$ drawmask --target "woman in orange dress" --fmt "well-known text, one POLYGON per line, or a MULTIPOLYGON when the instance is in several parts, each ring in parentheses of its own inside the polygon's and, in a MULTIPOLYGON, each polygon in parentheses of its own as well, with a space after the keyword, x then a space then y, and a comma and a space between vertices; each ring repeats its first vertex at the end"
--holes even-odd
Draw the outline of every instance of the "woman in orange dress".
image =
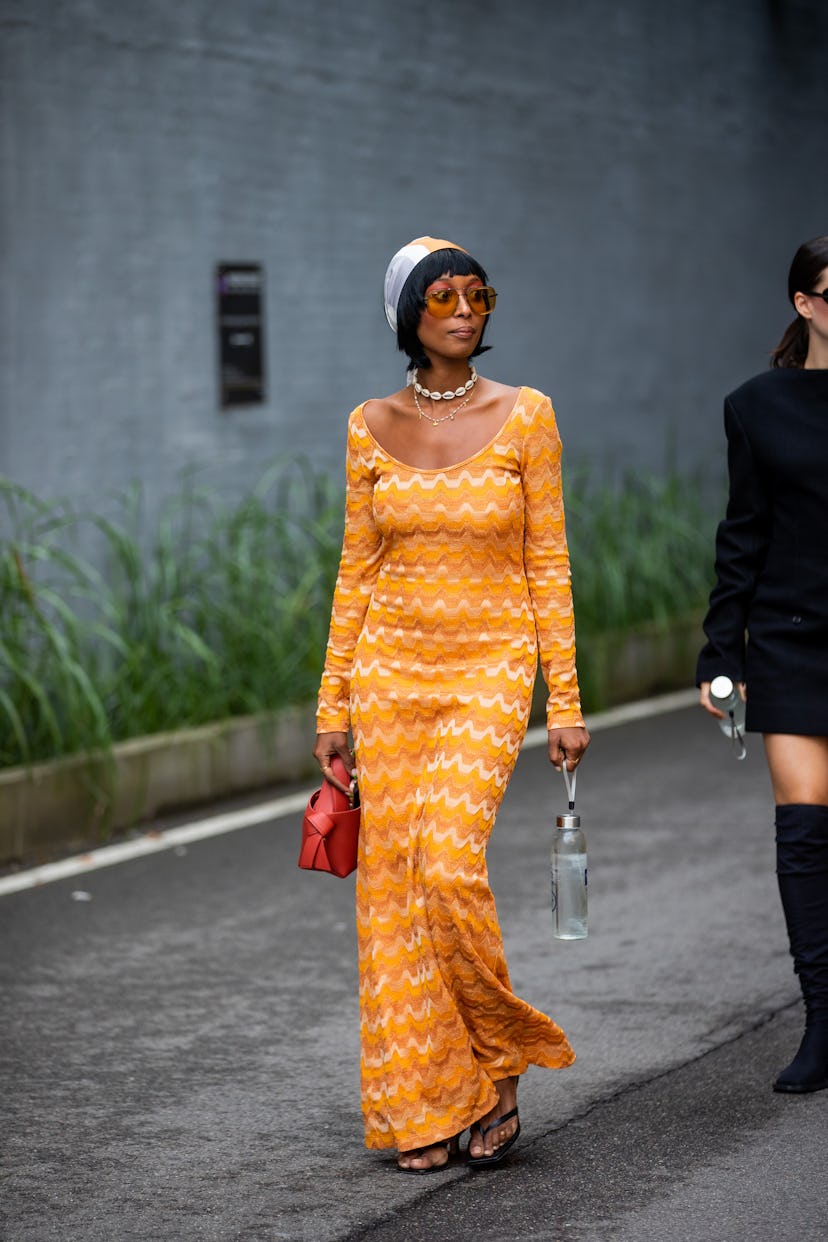
POLYGON ((517 1081, 530 1063, 557 1069, 575 1058, 561 1028, 512 992, 486 866, 486 846, 528 724, 538 653, 548 689, 549 758, 556 768, 576 768, 589 742, 580 708, 575 662, 574 627, 560 475, 560 442, 549 398, 529 388, 512 388, 479 376, 470 360, 483 352, 482 337, 497 297, 479 263, 451 242, 425 237, 406 245, 391 260, 385 279, 385 312, 412 367, 408 386, 386 398, 366 401, 351 413, 348 425, 345 532, 317 716, 316 757, 327 780, 334 754, 357 774, 362 809, 356 897, 359 953, 362 1103, 367 1147, 397 1149, 400 1170, 425 1174, 446 1166, 468 1128, 467 1162, 486 1168, 502 1159, 518 1136, 517 1081))

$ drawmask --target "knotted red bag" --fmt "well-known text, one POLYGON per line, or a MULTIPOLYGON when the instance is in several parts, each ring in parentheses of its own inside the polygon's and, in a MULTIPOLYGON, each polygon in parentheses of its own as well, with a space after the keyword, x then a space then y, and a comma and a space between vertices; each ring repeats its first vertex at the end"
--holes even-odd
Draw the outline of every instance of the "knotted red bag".
MULTIPOLYGON (((353 800, 326 780, 311 796, 304 814, 302 826, 302 841, 298 864, 300 868, 327 872, 343 879, 355 869, 357 860, 360 809, 355 784, 353 800)), ((337 755, 331 759, 332 774, 344 784, 350 784, 352 779, 344 763, 337 755)))

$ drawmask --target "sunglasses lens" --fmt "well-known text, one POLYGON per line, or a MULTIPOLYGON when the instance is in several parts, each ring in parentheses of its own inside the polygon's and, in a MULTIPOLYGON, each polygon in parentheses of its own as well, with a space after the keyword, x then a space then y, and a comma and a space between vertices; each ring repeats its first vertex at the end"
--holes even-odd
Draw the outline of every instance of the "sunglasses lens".
POLYGON ((484 286, 470 289, 466 296, 472 310, 476 313, 482 315, 486 315, 490 313, 494 310, 497 296, 495 290, 489 286, 484 286))
POLYGON ((459 301, 459 294, 454 289, 439 289, 426 295, 425 300, 428 311, 432 316, 440 318, 451 316, 456 309, 459 301))

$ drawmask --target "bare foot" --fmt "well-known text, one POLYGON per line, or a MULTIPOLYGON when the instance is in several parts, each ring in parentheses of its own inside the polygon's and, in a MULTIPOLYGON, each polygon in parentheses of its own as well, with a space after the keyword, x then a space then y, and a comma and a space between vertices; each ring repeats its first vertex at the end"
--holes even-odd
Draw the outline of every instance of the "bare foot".
POLYGON ((397 1161, 398 1168, 404 1171, 417 1172, 427 1172, 444 1167, 448 1164, 450 1157, 450 1141, 446 1140, 429 1146, 399 1153, 397 1161))
POLYGON ((472 1127, 468 1153, 471 1158, 480 1158, 490 1156, 516 1133, 518 1126, 518 1117, 514 1116, 483 1135, 489 1125, 498 1118, 503 1116, 516 1107, 517 1101, 516 1097, 518 1078, 514 1076, 495 1083, 498 1093, 498 1102, 493 1109, 478 1120, 472 1127))

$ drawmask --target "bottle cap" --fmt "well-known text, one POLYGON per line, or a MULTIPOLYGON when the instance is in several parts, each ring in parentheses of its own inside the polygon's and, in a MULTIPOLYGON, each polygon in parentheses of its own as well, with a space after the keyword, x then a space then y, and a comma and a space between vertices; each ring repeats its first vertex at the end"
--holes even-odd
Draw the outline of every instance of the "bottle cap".
POLYGON ((722 700, 726 700, 733 693, 734 687, 732 680, 723 674, 714 678, 710 684, 710 693, 712 697, 722 700))
POLYGON ((581 824, 580 815, 569 813, 556 816, 556 825, 558 828, 569 829, 580 828, 581 824))

